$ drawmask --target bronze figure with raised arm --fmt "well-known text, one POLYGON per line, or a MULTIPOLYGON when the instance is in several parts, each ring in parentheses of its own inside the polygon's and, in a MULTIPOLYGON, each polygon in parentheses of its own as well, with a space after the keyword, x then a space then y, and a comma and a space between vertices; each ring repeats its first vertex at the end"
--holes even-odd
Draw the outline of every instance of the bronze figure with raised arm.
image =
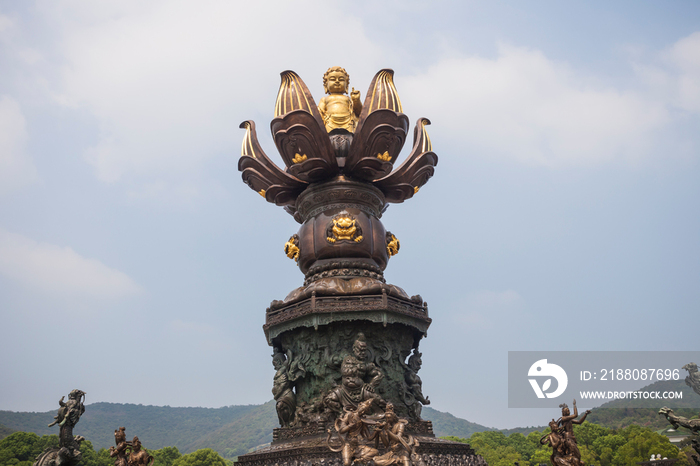
POLYGON ((573 404, 574 413, 572 415, 566 403, 559 405, 562 409, 562 417, 558 420, 558 424, 563 431, 564 437, 563 441, 566 451, 581 465, 581 455, 577 445, 576 439, 573 430, 573 424, 581 425, 592 410, 586 410, 582 417, 577 420, 578 412, 575 398, 573 404))

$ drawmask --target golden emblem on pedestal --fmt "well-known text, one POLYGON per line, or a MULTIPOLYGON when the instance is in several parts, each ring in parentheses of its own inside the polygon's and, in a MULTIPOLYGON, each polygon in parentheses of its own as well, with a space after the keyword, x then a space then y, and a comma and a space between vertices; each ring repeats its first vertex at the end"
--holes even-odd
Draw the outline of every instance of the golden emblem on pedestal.
POLYGON ((284 245, 284 251, 287 256, 288 257, 298 262, 299 255, 300 251, 299 244, 299 238, 298 234, 293 234, 290 238, 284 245))
POLYGON ((353 241, 357 243, 361 242, 363 240, 362 231, 355 219, 346 212, 342 212, 332 218, 327 230, 327 242, 334 243, 337 241, 353 241))
POLYGON ((391 232, 387 232, 386 235, 387 248, 387 252, 390 257, 396 255, 399 251, 400 247, 400 243, 398 239, 391 232))

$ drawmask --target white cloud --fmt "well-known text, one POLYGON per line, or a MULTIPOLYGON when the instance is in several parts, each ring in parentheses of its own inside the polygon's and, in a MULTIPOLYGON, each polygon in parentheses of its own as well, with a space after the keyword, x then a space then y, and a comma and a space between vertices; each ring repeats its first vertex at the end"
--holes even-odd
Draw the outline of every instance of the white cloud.
POLYGON ((22 187, 37 180, 37 173, 31 157, 27 154, 25 147, 28 137, 25 119, 18 102, 14 99, 6 95, 0 97, 0 194, 22 187))
POLYGON ((669 51, 665 54, 665 58, 672 64, 676 72, 675 77, 672 73, 676 90, 677 105, 686 110, 694 112, 700 112, 700 32, 695 32, 689 36, 680 40, 673 45, 669 51))
POLYGON ((459 138, 460 144, 488 156, 495 155, 511 157, 525 162, 550 166, 591 165, 615 159, 633 160, 647 154, 655 131, 661 129, 670 120, 664 103, 628 90, 621 90, 599 85, 595 76, 581 76, 566 64, 553 61, 537 50, 501 45, 497 59, 470 57, 446 59, 429 68, 424 74, 407 79, 401 88, 425 113, 439 118, 439 124, 447 126, 459 138))
POLYGON ((681 39, 663 51, 656 53, 650 58, 645 60, 638 52, 634 55, 633 62, 635 70, 646 86, 650 94, 654 95, 657 100, 664 101, 671 108, 679 110, 691 115, 700 113, 700 32, 696 32, 686 37, 681 39))
POLYGON ((10 279, 15 280, 32 290, 62 296, 73 296, 112 299, 136 294, 140 292, 140 288, 128 275, 104 265, 100 261, 82 256, 69 247, 63 247, 36 241, 18 234, 12 233, 0 228, 0 274, 10 279))
MULTIPOLYGON (((115 182, 126 176, 151 176, 155 173, 186 173, 217 154, 228 153, 235 157, 242 137, 237 124, 264 110, 271 120, 280 71, 290 66, 319 68, 317 76, 306 77, 308 85, 320 90, 321 74, 327 67, 347 60, 359 63, 358 68, 370 69, 378 50, 364 37, 360 22, 347 14, 341 14, 330 5, 311 2, 301 5, 295 2, 235 2, 231 1, 187 2, 154 1, 145 5, 140 2, 121 2, 116 5, 95 4, 91 2, 44 4, 46 17, 55 18, 62 35, 59 41, 65 63, 60 82, 56 83, 56 100, 65 105, 86 108, 99 119, 100 139, 86 154, 86 160, 94 166, 98 177, 105 182, 115 182), (324 24, 353 32, 352 47, 342 47, 318 31, 318 24, 324 24), (362 50, 362 57, 357 57, 356 50, 362 50)), ((262 132, 269 120, 260 122, 262 132)))
POLYGON ((0 14, 0 33, 3 33, 9 30, 13 27, 14 23, 13 22, 8 16, 0 14))
MULTIPOLYGON (((57 53, 41 72, 57 103, 89 111, 96 119, 100 134, 83 155, 101 181, 113 183, 134 176, 147 187, 133 190, 147 194, 157 179, 159 192, 168 192, 220 153, 236 157, 242 134, 237 127, 242 119, 257 117, 259 132, 263 134, 271 116, 281 69, 292 68, 298 70, 318 99, 321 95, 320 76, 327 66, 341 64, 351 71, 353 84, 361 91, 379 67, 399 65, 397 82, 409 116, 425 115, 455 135, 455 141, 480 156, 499 156, 552 167, 596 165, 614 160, 635 161, 657 151, 657 135, 674 122, 669 105, 700 111, 700 88, 697 62, 700 33, 693 34, 670 47, 657 77, 675 89, 673 96, 652 87, 641 89, 637 81, 611 87, 602 73, 552 60, 539 50, 502 45, 495 60, 474 56, 443 59, 413 78, 400 73, 400 60, 367 38, 360 19, 333 5, 316 1, 292 2, 244 2, 217 0, 197 3, 157 0, 147 3, 127 0, 116 3, 73 1, 39 3, 36 7, 52 38, 51 52, 57 53), (333 37, 320 24, 351 33, 351 39, 333 37)), ((40 60, 28 50, 26 62, 40 60)), ((269 155, 277 154, 273 146, 267 146, 269 155)))
POLYGON ((11 18, 5 15, 0 14, 0 54, 2 55, 4 70, 7 74, 11 75, 18 72, 23 76, 20 79, 21 87, 27 85, 28 76, 22 73, 23 70, 17 69, 14 65, 23 65, 29 68, 40 63, 44 58, 41 52, 27 43, 26 37, 23 38, 23 28, 27 24, 16 18, 11 18))

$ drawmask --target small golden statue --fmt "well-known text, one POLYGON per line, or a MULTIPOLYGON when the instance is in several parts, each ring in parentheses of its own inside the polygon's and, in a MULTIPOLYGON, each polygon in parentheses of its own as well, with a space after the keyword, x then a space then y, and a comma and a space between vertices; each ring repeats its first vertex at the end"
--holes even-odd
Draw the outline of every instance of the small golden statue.
POLYGON ((328 95, 323 97, 319 102, 318 109, 323 119, 327 133, 337 129, 343 129, 352 133, 355 129, 360 114, 362 109, 362 104, 360 100, 360 92, 352 89, 349 98, 347 95, 349 84, 349 76, 345 69, 339 66, 335 66, 328 69, 323 77, 324 90, 328 95))

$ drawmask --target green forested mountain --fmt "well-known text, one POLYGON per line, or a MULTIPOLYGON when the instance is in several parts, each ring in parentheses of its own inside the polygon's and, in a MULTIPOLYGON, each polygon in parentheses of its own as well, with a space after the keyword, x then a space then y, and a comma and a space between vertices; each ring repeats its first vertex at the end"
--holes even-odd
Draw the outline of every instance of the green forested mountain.
MULTIPOLYGON (((700 396, 693 391, 685 382, 683 378, 678 380, 659 381, 641 388, 640 390, 649 391, 658 391, 663 392, 665 391, 682 392, 682 399, 673 399, 671 408, 684 408, 697 409, 700 404, 700 396)), ((601 408, 618 408, 622 406, 630 406, 634 408, 655 408, 657 411, 664 404, 664 400, 650 399, 642 399, 638 400, 619 400, 611 401, 601 405, 601 408)))
MULTIPOLYGON (((689 466, 694 463, 688 455, 692 453, 689 446, 681 450, 670 442, 668 438, 648 428, 632 425, 623 429, 610 429, 586 422, 573 426, 582 460, 585 464, 605 466, 636 466, 639 462, 647 460, 653 452, 667 458, 678 458, 677 466, 689 466)), ((525 466, 538 466, 544 463, 549 464, 552 451, 550 445, 544 445, 539 441, 550 432, 548 427, 542 432, 533 431, 526 436, 520 433, 513 433, 507 436, 501 431, 490 431, 474 433, 470 438, 462 439, 453 437, 450 439, 467 443, 492 466, 511 466, 518 463, 525 466)))
POLYGON ((2 439, 6 437, 11 434, 15 430, 5 427, 4 425, 0 425, 0 439, 2 439))
POLYGON ((504 436, 509 436, 516 433, 526 436, 533 432, 538 432, 542 431, 549 426, 531 426, 527 427, 520 427, 509 429, 502 429, 498 431, 506 435, 504 436))
MULTIPOLYGON (((205 446, 213 448, 222 454, 231 449, 240 452, 270 441, 272 428, 276 425, 276 417, 274 413, 274 405, 272 401, 262 405, 232 406, 213 409, 209 408, 180 408, 108 403, 95 403, 86 406, 86 410, 74 432, 89 439, 96 449, 108 448, 114 444, 114 430, 121 426, 126 427, 127 437, 139 436, 145 447, 149 449, 159 449, 166 446, 175 446, 183 453, 189 453, 205 446), (219 442, 214 445, 210 440, 219 442)), ((0 424, 16 431, 34 432, 39 435, 58 434, 58 427, 48 428, 48 424, 53 421, 54 411, 43 413, 35 413, 0 411, 0 424)))
MULTIPOLYGON (((592 413, 587 418, 588 422, 612 429, 621 429, 633 425, 647 427, 653 430, 660 430, 665 428, 669 425, 666 419, 658 414, 659 408, 664 404, 663 400, 615 400, 603 404, 599 407, 592 409, 592 413)), ((647 391, 683 391, 683 400, 674 400, 674 405, 679 407, 673 411, 678 415, 690 418, 697 416, 700 397, 681 380, 661 381, 642 387, 647 391)), ((530 432, 542 431, 546 428, 545 421, 559 415, 558 410, 553 410, 548 413, 543 409, 543 425, 538 427, 517 428, 500 430, 507 436, 513 433, 520 433, 527 436, 530 432)), ((587 400, 578 399, 577 401, 581 414, 590 407, 587 400)))
MULTIPOLYGON (((168 446, 176 446, 182 454, 205 448, 212 448, 226 458, 235 457, 272 440, 272 430, 277 424, 274 400, 262 405, 232 406, 213 409, 207 408, 180 408, 108 403, 95 403, 86 406, 86 410, 75 430, 75 434, 80 434, 90 440, 96 449, 109 447, 114 444, 113 432, 120 426, 126 427, 127 438, 137 435, 148 449, 158 449, 168 446)), ((48 428, 48 424, 53 421, 54 411, 39 413, 0 411, 0 423, 8 428, 7 435, 13 431, 33 432, 39 435, 58 434, 58 427, 48 428)), ((473 433, 491 429, 427 407, 423 411, 423 418, 433 421, 436 436, 449 436, 468 437, 473 433)))
POLYGON ((205 448, 210 448, 220 453, 226 458, 231 458, 245 453, 254 448, 272 442, 272 429, 278 426, 274 400, 261 405, 257 406, 229 423, 221 425, 188 444, 183 451, 187 452, 205 448))
MULTIPOLYGON (((663 429, 669 425, 666 419, 658 414, 659 408, 664 404, 663 400, 615 400, 604 404, 594 409, 586 420, 610 428, 623 428, 634 424, 657 430, 663 429), (631 406, 635 407, 622 408, 621 406, 631 406)), ((691 418, 697 415, 700 397, 682 380, 660 381, 644 387, 643 389, 649 391, 683 391, 683 400, 673 400, 674 406, 679 406, 673 410, 677 415, 691 418)), ((583 408, 586 403, 579 400, 579 406, 583 408)))
MULTIPOLYGON (((125 426, 128 439, 138 434, 147 449, 153 450, 171 446, 177 447, 182 454, 205 448, 212 448, 226 458, 232 458, 271 441, 273 428, 277 426, 274 400, 262 405, 232 406, 217 408, 180 408, 108 403, 89 404, 74 433, 85 436, 97 448, 109 448, 114 442, 113 436, 114 430, 121 426, 125 426)), ((664 417, 658 415, 658 401, 642 401, 637 408, 619 408, 620 401, 607 403, 596 409, 587 417, 590 422, 607 428, 618 429, 637 424, 659 431, 668 425, 664 417)), ((58 427, 47 428, 57 411, 36 413, 0 411, 0 439, 15 431, 33 432, 39 435, 58 434, 58 427)), ((468 439, 473 433, 496 430, 454 416, 425 406, 422 418, 432 421, 435 434, 440 437, 450 436, 468 439)), ((697 396, 681 381, 659 382, 644 388, 650 390, 682 390, 689 407, 697 396)), ((526 435, 534 431, 543 431, 543 426, 502 430, 506 436, 516 432, 526 435)), ((696 416, 697 409, 684 408, 676 410, 677 414, 688 417, 696 416)), ((543 410, 543 423, 558 414, 543 410)), ((577 400, 581 410, 586 409, 586 400, 577 400)))
MULTIPOLYGON (((637 400, 632 403, 628 400, 616 400, 594 408, 584 424, 574 428, 583 460, 588 464, 598 464, 602 466, 632 466, 649 458, 651 452, 670 458, 678 458, 677 466, 687 466, 694 463, 690 456, 693 452, 686 444, 681 451, 664 436, 654 432, 669 427, 668 421, 657 413, 665 401, 655 400, 637 400)), ((478 432, 462 439, 452 438, 467 443, 486 459, 490 466, 509 466, 517 462, 529 466, 537 466, 542 463, 548 463, 551 449, 540 444, 541 436, 549 432, 549 427, 538 427, 509 429, 496 432, 478 432)), ((672 405, 676 414, 690 418, 697 417, 698 396, 681 380, 674 381, 660 381, 644 387, 645 391, 680 391, 684 394, 682 400, 674 400, 672 405)), ((560 413, 556 410, 542 410, 543 422, 554 417, 558 417, 560 413)), ((590 403, 583 399, 578 399, 579 413, 583 414, 584 410, 589 408, 590 403)))
POLYGON ((456 417, 449 413, 438 411, 429 407, 424 407, 421 416, 423 419, 432 421, 434 433, 437 437, 450 436, 465 438, 476 432, 480 432, 494 429, 456 417))

